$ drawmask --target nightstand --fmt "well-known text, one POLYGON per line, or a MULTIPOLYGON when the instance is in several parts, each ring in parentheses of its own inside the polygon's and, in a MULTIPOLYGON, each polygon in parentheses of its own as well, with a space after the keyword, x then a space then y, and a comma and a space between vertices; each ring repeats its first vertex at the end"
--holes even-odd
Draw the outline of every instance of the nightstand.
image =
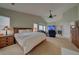
POLYGON ((0 48, 1 48, 14 44, 14 36, 12 35, 6 35, 4 36, 0 36, 0 48))

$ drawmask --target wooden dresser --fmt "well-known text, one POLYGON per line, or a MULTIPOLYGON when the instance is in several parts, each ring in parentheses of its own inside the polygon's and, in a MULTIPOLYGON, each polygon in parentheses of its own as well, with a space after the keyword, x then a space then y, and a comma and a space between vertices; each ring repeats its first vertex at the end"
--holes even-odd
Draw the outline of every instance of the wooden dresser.
POLYGON ((79 25, 78 20, 76 23, 75 21, 74 29, 71 25, 71 31, 72 43, 76 45, 76 47, 78 47, 79 49, 79 25))
POLYGON ((0 48, 1 48, 14 44, 14 39, 13 35, 8 35, 6 36, 0 36, 0 48))

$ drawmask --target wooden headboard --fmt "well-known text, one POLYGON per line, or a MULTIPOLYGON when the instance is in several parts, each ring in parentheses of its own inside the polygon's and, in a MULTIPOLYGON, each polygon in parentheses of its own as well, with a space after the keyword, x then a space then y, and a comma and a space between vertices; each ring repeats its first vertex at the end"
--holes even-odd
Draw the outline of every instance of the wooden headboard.
POLYGON ((18 33, 20 29, 21 30, 29 30, 33 31, 33 29, 31 28, 22 28, 14 27, 14 33, 18 33))

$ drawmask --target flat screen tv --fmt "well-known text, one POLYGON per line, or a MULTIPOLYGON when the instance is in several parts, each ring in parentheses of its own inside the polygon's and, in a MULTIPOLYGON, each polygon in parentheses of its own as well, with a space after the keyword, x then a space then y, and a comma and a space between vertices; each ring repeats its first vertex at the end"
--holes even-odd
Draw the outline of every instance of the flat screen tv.
POLYGON ((48 30, 56 30, 56 26, 54 25, 49 25, 48 28, 48 30))

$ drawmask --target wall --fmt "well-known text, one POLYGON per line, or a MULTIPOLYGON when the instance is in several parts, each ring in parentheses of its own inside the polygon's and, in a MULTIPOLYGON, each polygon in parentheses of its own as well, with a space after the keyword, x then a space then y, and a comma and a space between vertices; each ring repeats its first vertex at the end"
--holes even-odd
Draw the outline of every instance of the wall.
POLYGON ((62 32, 63 37, 71 39, 69 38, 71 38, 70 29, 70 23, 63 23, 62 32))
POLYGON ((70 9, 63 14, 63 18, 61 23, 63 24, 63 36, 67 38, 70 38, 71 39, 70 26, 71 21, 72 22, 76 22, 74 21, 79 20, 79 5, 76 6, 70 9))
POLYGON ((10 19, 10 23, 11 27, 28 27, 32 28, 33 27, 33 23, 35 23, 45 25, 47 24, 45 20, 44 22, 44 19, 39 16, 31 15, 32 14, 27 14, 19 12, 13 11, 8 9, 0 8, 0 15, 2 16, 6 16, 10 17, 11 21, 10 19))
POLYGON ((59 20, 55 22, 49 23, 48 24, 48 25, 52 25, 53 24, 57 26, 62 25, 63 26, 62 31, 62 33, 63 37, 71 39, 70 27, 70 23, 75 21, 78 20, 79 20, 79 5, 77 6, 75 6, 67 10, 67 11, 63 13, 63 15, 62 19, 59 20))
POLYGON ((63 17, 60 23, 63 25, 63 36, 67 38, 71 39, 70 27, 70 23, 78 19, 78 7, 76 6, 66 11, 63 15, 63 17))
POLYGON ((76 20, 78 17, 78 10, 77 6, 76 6, 72 8, 67 11, 63 14, 63 21, 66 22, 70 23, 72 21, 76 20))
POLYGON ((79 6, 78 4, 77 9, 78 13, 77 11, 78 16, 77 20, 79 20, 79 6))

